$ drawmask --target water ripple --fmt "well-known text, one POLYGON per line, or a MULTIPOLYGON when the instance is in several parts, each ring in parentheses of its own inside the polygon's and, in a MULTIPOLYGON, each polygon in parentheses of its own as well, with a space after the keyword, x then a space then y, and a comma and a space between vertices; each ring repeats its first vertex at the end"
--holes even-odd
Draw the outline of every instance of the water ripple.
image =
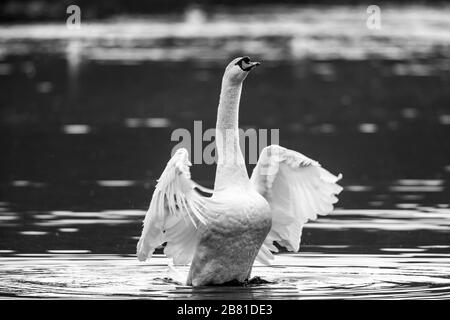
MULTIPOLYGON (((157 255, 147 263, 140 263, 133 257, 124 257, 108 255, 92 255, 72 254, 48 254, 37 257, 20 257, 2 258, 0 269, 0 296, 32 297, 99 298, 204 299, 325 299, 329 298, 350 299, 360 298, 371 299, 398 299, 402 298, 423 299, 450 298, 450 254, 435 257, 423 256, 419 253, 414 253, 415 259, 393 254, 379 255, 340 255, 307 253, 278 255, 275 266, 271 267, 256 265, 252 275, 258 275, 272 283, 247 287, 208 287, 192 288, 170 279, 174 271, 167 267, 168 259, 157 255)), ((176 272, 185 277, 188 267, 180 267, 176 272)))

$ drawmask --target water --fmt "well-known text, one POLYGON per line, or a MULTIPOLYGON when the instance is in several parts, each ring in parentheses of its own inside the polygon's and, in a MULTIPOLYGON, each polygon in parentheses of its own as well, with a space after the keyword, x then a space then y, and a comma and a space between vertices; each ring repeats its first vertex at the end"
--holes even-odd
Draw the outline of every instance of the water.
MULTIPOLYGON (((349 299, 375 298, 388 299, 412 298, 431 299, 447 298, 450 287, 448 255, 442 254, 403 253, 397 254, 328 254, 303 252, 299 254, 277 256, 277 263, 271 267, 255 266, 253 273, 260 275, 273 283, 248 287, 208 287, 192 288, 168 279, 164 275, 169 275, 166 258, 157 255, 147 264, 138 263, 134 257, 114 255, 58 254, 39 255, 34 257, 20 257, 4 258, 0 273, 2 280, 2 296, 8 297, 81 298, 127 298, 214 299, 349 299)), ((182 267, 181 274, 187 274, 187 267, 182 267)))
MULTIPOLYGON (((0 124, 2 158, 0 175, 0 297, 166 298, 179 299, 275 298, 292 299, 331 298, 409 298, 434 299, 450 297, 450 210, 449 206, 450 156, 450 64, 449 7, 383 7, 383 28, 377 32, 365 29, 365 7, 333 7, 263 8, 251 11, 188 12, 183 16, 157 16, 147 20, 123 18, 83 25, 84 32, 69 31, 62 24, 1 26, 0 31, 0 124), (169 269, 160 249, 148 263, 139 263, 133 256, 140 228, 154 185, 177 141, 171 141, 171 132, 177 128, 193 129, 193 120, 203 120, 203 129, 214 127, 221 74, 227 60, 244 53, 264 63, 247 78, 241 104, 240 123, 243 128, 280 128, 280 144, 311 156, 334 173, 344 173, 343 190, 335 213, 305 226, 300 253, 279 253, 273 267, 256 265, 252 273, 273 283, 248 287, 189 288, 178 281, 188 270, 183 266, 179 274, 169 269)), ((192 178, 209 188, 213 183, 215 166, 193 165, 192 178)))
MULTIPOLYGON (((2 283, 0 291, 3 297, 127 298, 214 299, 281 299, 372 298, 391 299, 410 298, 431 299, 448 298, 450 287, 450 245, 440 245, 436 243, 448 243, 448 230, 450 226, 447 209, 421 212, 413 210, 336 210, 333 217, 322 219, 305 227, 301 253, 277 255, 274 265, 269 267, 258 264, 254 267, 253 273, 273 283, 248 287, 193 288, 183 285, 189 267, 179 267, 175 272, 168 267, 168 259, 161 255, 156 255, 147 263, 139 263, 132 254, 102 254, 97 252, 122 251, 116 247, 128 233, 138 231, 137 221, 129 218, 142 216, 145 212, 93 212, 89 213, 65 212, 65 220, 59 211, 51 213, 49 217, 33 217, 37 220, 45 220, 48 231, 37 231, 33 234, 22 234, 21 238, 43 244, 45 252, 35 254, 3 251, 0 272, 2 283), (119 225, 125 225, 129 227, 122 231, 119 225), (115 223, 117 232, 111 232, 115 223), (102 233, 97 238, 93 233, 102 233)), ((133 242, 124 251, 132 252, 133 242)))

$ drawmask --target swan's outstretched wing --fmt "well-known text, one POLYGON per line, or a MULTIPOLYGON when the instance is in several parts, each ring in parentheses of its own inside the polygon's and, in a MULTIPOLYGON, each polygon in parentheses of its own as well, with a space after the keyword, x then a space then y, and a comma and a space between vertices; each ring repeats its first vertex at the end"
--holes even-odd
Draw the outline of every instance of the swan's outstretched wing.
POLYGON ((337 177, 321 167, 319 163, 299 153, 276 145, 272 145, 263 149, 258 162, 251 176, 251 181, 260 194, 264 196, 271 206, 272 220, 272 228, 258 254, 257 261, 270 265, 269 260, 274 258, 271 251, 279 252, 272 242, 276 242, 290 251, 298 251, 300 242, 303 225, 309 220, 315 220, 320 215, 329 214, 333 209, 333 204, 338 201, 336 195, 342 191, 342 187, 335 183, 343 177, 337 177))
POLYGON ((189 167, 191 164, 188 159, 188 153, 186 149, 180 148, 169 161, 166 167, 158 181, 148 210, 145 217, 144 222, 143 231, 137 246, 137 253, 139 261, 145 261, 153 252, 155 248, 166 242, 164 252, 169 258, 173 258, 174 265, 187 264, 191 262, 196 244, 196 231, 199 223, 206 224, 206 220, 204 215, 207 198, 198 193, 194 188, 200 188, 204 193, 208 190, 200 186, 190 179, 190 172, 189 167))

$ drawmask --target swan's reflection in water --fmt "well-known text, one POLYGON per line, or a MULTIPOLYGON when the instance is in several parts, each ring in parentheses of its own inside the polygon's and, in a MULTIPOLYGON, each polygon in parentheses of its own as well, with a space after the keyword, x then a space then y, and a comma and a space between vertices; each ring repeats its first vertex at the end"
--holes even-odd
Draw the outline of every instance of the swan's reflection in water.
MULTIPOLYGON (((89 298, 218 299, 315 299, 339 298, 348 299, 356 298, 383 299, 411 298, 425 299, 450 298, 450 254, 412 253, 360 255, 356 254, 326 254, 307 252, 296 254, 285 254, 279 255, 275 265, 271 267, 256 265, 252 274, 260 276, 272 283, 242 287, 206 287, 194 288, 183 285, 167 277, 171 275, 167 266, 168 260, 158 254, 146 264, 138 263, 132 256, 67 254, 46 254, 32 257, 20 256, 2 258, 2 264, 0 268, 0 295, 4 297, 89 298)), ((180 267, 179 273, 187 273, 189 267, 180 267)))

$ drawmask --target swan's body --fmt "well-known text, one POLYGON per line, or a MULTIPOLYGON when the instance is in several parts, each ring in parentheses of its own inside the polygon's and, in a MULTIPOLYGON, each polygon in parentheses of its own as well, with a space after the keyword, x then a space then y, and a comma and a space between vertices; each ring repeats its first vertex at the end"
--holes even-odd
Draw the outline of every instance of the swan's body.
POLYGON ((271 228, 270 207, 266 200, 250 186, 237 186, 228 188, 213 195, 212 202, 219 204, 209 211, 209 224, 199 226, 199 242, 192 261, 187 283, 191 285, 219 284, 235 280, 242 282, 249 278, 252 266, 260 248, 271 228))
POLYGON ((340 179, 324 169, 316 162, 299 153, 277 146, 264 147, 257 165, 249 179, 239 145, 238 124, 238 112, 242 84, 248 73, 257 63, 250 62, 248 57, 234 59, 226 69, 223 77, 216 129, 216 141, 218 160, 214 190, 207 190, 190 179, 188 152, 180 148, 169 161, 159 180, 144 221, 144 226, 137 250, 139 260, 146 260, 156 247, 167 241, 164 251, 177 264, 191 264, 187 284, 196 286, 223 283, 235 280, 242 282, 249 278, 255 259, 266 264, 273 258, 272 251, 277 252, 274 241, 292 251, 298 251, 302 228, 306 222, 331 212, 337 199, 335 195, 343 189, 335 183, 340 179), (211 193, 211 197, 203 197, 195 188, 211 193))

